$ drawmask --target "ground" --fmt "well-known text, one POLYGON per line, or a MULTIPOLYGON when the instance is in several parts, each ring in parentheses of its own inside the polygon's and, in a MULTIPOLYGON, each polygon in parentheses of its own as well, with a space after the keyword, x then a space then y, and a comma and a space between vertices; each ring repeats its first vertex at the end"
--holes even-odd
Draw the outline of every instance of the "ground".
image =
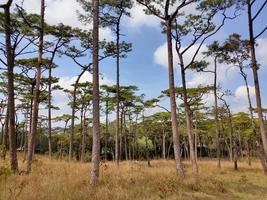
MULTIPOLYGON (((8 161, 0 161, 0 200, 68 200, 156 200, 160 199, 177 200, 242 200, 267 200, 267 177, 263 175, 259 161, 254 161, 250 167, 245 161, 239 164, 239 170, 234 172, 232 163, 225 161, 222 162, 222 168, 219 172, 216 167, 216 161, 212 161, 202 160, 198 162, 200 171, 199 176, 191 175, 190 162, 185 162, 186 174, 186 178, 182 179, 176 174, 175 169, 174 161, 152 160, 152 167, 147 167, 146 162, 122 162, 118 171, 113 162, 101 163, 100 181, 96 188, 92 188, 88 183, 90 175, 90 163, 70 162, 54 160, 50 161, 47 157, 41 156, 36 156, 36 160, 33 165, 32 172, 29 176, 22 173, 18 176, 11 175, 7 167, 8 161)), ((25 165, 20 160, 19 164, 22 171, 25 165)))

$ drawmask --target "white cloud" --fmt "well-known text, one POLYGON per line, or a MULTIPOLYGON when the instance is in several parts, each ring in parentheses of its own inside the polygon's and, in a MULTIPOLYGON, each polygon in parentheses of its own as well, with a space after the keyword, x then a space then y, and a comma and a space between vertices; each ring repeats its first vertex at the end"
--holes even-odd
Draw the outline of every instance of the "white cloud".
MULTIPOLYGON (((234 93, 234 98, 232 104, 232 109, 233 113, 242 112, 240 111, 245 112, 243 111, 247 112, 249 107, 248 99, 247 94, 246 86, 244 85, 242 85, 237 88, 236 89, 234 93)), ((250 86, 249 84, 250 97, 253 105, 255 102, 255 90, 254 86, 250 86)))
MULTIPOLYGON (((161 19, 153 15, 147 15, 144 10, 145 8, 144 6, 137 3, 135 3, 133 7, 130 11, 131 17, 128 21, 128 18, 127 21, 126 25, 129 27, 133 27, 135 28, 145 26, 153 28, 159 28, 160 26, 161 19)), ((195 10, 196 4, 194 3, 187 6, 180 10, 180 12, 186 12, 184 13, 189 14, 197 11, 195 10)), ((172 6, 170 6, 170 13, 174 12, 175 9, 176 11, 177 6, 181 4, 180 3, 179 1, 172 6)), ((160 6, 158 4, 154 4, 155 7, 161 11, 161 13, 164 13, 164 9, 160 6)))
MULTIPOLYGON (((86 25, 85 25, 78 20, 78 16, 77 12, 78 12, 82 13, 83 11, 81 7, 77 1, 75 0, 46 0, 45 20, 50 24, 56 25, 57 24, 61 23, 74 27, 78 27, 82 29, 88 30, 92 28, 92 24, 86 25)), ((27 12, 39 14, 40 12, 40 1, 34 0, 28 0, 23 2, 23 7, 27 12)), ((111 40, 113 38, 112 35, 111 30, 108 28, 101 29, 103 28, 100 29, 100 38, 103 39, 111 40)), ((17 0, 14 2, 20 5, 21 0, 17 0)))
MULTIPOLYGON (((244 85, 240 86, 235 90, 235 96, 237 99, 238 100, 243 100, 247 101, 248 100, 247 97, 247 93, 246 86, 244 85)), ((255 95, 255 90, 254 86, 248 86, 249 88, 251 98, 253 98, 255 95)))
MULTIPOLYGON (((57 90, 52 92, 54 106, 56 106, 60 108, 60 110, 56 110, 51 113, 53 113, 53 117, 62 115, 63 114, 71 114, 71 110, 69 106, 67 105, 69 102, 70 101, 66 94, 62 91, 61 90, 57 90)), ((62 77, 60 78, 58 83, 56 83, 62 87, 62 88, 72 90, 73 88, 72 84, 74 84, 77 79, 78 76, 74 76, 72 77, 62 77)), ((80 82, 80 83, 87 82, 92 82, 92 74, 88 72, 84 72, 86 73, 81 77, 80 82)), ((105 76, 101 77, 100 78, 100 85, 104 85, 105 84, 109 85, 113 84, 113 81, 110 80, 105 76)))
POLYGON ((130 10, 131 18, 127 19, 127 21, 126 26, 131 27, 142 27, 140 26, 155 27, 153 28, 159 27, 160 23, 160 19, 158 17, 151 15, 149 15, 145 14, 144 10, 144 6, 138 4, 134 4, 133 8, 130 10))
POLYGON ((266 69, 267 67, 267 58, 266 54, 267 50, 267 38, 260 38, 257 40, 258 46, 256 47, 256 51, 259 62, 262 66, 263 67, 266 69))
MULTIPOLYGON (((187 83, 189 87, 196 87, 200 85, 206 85, 213 84, 214 75, 211 73, 201 73, 188 70, 187 75, 187 83)), ((218 83, 234 78, 238 73, 238 69, 234 67, 230 67, 226 65, 220 64, 218 64, 218 83)), ((167 68, 168 66, 167 45, 165 42, 164 44, 158 47, 154 53, 154 61, 155 63, 167 68)), ((204 58, 203 54, 202 53, 206 51, 207 51, 207 46, 203 45, 200 50, 196 58, 196 60, 201 61, 199 60, 204 60, 210 63, 211 64, 207 67, 207 71, 208 70, 214 71, 213 61, 213 57, 204 58)), ((191 62, 192 56, 194 55, 198 48, 199 44, 194 44, 184 55, 184 61, 185 65, 186 65, 191 62)), ((174 46, 173 48, 174 65, 176 68, 178 63, 179 63, 177 54, 174 46)), ((181 48, 185 50, 185 47, 181 48)), ((178 69, 179 73, 180 69, 178 69)))

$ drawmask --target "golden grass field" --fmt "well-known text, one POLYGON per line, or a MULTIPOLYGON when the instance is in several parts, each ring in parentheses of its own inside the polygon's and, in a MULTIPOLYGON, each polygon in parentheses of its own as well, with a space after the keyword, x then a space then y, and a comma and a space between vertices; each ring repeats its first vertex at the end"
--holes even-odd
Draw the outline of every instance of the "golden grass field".
MULTIPOLYGON (((187 177, 183 180, 176 175, 175 170, 174 161, 170 161, 156 160, 151 162, 152 167, 147 167, 146 162, 122 162, 119 172, 116 168, 113 162, 101 163, 101 169, 100 182, 96 188, 92 188, 88 183, 90 172, 90 163, 70 162, 54 160, 50 161, 47 157, 41 156, 37 156, 33 166, 32 173, 29 175, 22 174, 18 176, 10 175, 5 168, 8 163, 0 161, 0 199, 3 200, 156 200, 160 199, 179 200, 236 200, 240 199, 249 200, 267 200, 267 177, 263 175, 261 168, 260 163, 254 162, 250 168, 246 162, 239 163, 239 171, 233 171, 231 162, 225 161, 222 164, 222 168, 219 172, 216 168, 216 162, 204 160, 199 162, 200 174, 197 176, 192 175, 189 162, 184 162, 185 164, 187 177)), ((20 170, 23 170, 24 165, 20 162, 20 170)))

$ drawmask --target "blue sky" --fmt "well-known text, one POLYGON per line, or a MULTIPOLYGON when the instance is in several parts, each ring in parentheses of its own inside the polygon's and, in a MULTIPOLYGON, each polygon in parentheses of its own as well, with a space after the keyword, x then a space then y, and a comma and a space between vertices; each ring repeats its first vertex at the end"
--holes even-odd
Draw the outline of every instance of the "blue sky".
MULTIPOLYGON (((132 18, 124 18, 122 25, 123 40, 133 43, 133 51, 129 53, 128 58, 121 60, 121 83, 124 85, 137 85, 140 89, 140 93, 145 93, 147 99, 159 96, 161 91, 168 87, 168 70, 164 63, 167 61, 165 46, 165 35, 161 33, 159 22, 155 17, 145 15, 141 6, 135 5, 131 11, 132 18)), ((86 26, 78 23, 76 10, 82 11, 78 3, 74 0, 53 1, 47 0, 46 17, 47 22, 54 24, 62 22, 68 25, 77 26, 81 28, 90 28, 90 24, 86 26)), ((238 112, 247 108, 247 103, 244 85, 241 77, 236 69, 223 65, 219 72, 221 86, 225 89, 230 89, 235 96, 230 97, 231 106, 234 112, 238 112)), ((207 42, 206 45, 215 40, 224 41, 228 35, 235 32, 241 34, 243 38, 247 38, 247 15, 243 10, 238 18, 233 21, 228 21, 221 31, 207 42)), ((54 75, 61 77, 60 85, 67 87, 74 81, 76 76, 80 73, 80 68, 73 63, 70 59, 64 57, 56 59, 56 63, 60 66, 54 70, 54 75)), ((263 102, 267 107, 267 102, 265 85, 267 84, 267 33, 264 33, 258 41, 259 45, 257 51, 259 60, 262 67, 259 72, 263 102)), ((115 59, 109 59, 100 63, 100 67, 101 72, 104 76, 102 83, 113 84, 115 79, 115 59)), ((196 86, 199 84, 211 83, 212 79, 212 74, 199 74, 190 72, 187 77, 190 86, 196 86)), ((54 115, 58 115, 64 112, 70 112, 66 104, 68 99, 62 92, 56 92, 54 100, 56 105, 60 106, 62 110, 54 113, 54 115)), ((33 0, 28 0, 23 4, 28 12, 39 12, 39 1, 33 0)), ((255 32, 257 32, 266 26, 267 12, 266 8, 256 22, 255 32)), ((100 37, 112 40, 113 36, 109 29, 101 30, 100 37)), ((180 79, 177 67, 175 76, 176 86, 180 86, 180 79)), ((248 70, 249 82, 253 93, 253 82, 251 76, 251 70, 248 70)), ((91 80, 90 74, 87 74, 82 80, 91 80)), ((206 102, 212 104, 212 99, 207 96, 206 102)), ((168 102, 163 102, 163 105, 168 106, 168 102)), ((190 57, 189 53, 186 57, 190 57)))

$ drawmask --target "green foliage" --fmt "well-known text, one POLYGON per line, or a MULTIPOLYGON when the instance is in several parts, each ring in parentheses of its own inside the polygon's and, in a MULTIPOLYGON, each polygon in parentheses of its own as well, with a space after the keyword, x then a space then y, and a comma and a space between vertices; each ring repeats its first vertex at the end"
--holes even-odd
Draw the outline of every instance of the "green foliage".
POLYGON ((143 137, 137 139, 138 148, 139 147, 141 152, 144 152, 148 150, 149 151, 153 150, 153 144, 151 140, 144 136, 141 136, 143 137))

